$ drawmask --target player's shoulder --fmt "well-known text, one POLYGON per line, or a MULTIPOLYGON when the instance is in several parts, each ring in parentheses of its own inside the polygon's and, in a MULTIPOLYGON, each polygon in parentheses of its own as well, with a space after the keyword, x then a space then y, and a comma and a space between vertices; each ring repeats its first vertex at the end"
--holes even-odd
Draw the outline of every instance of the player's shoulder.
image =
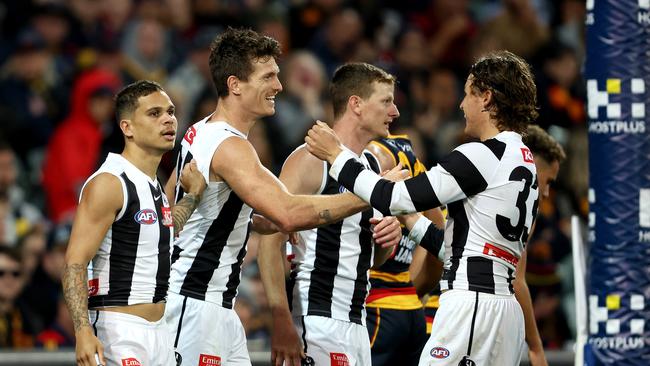
POLYGON ((287 158, 284 163, 282 169, 284 171, 290 170, 303 172, 307 174, 314 171, 314 169, 318 169, 323 167, 325 163, 321 160, 312 154, 307 150, 306 144, 302 144, 295 149, 287 158))
POLYGON ((100 206, 109 207, 121 207, 123 200, 123 195, 122 182, 118 175, 111 172, 103 171, 99 171, 89 179, 82 189, 81 201, 91 202, 100 206))

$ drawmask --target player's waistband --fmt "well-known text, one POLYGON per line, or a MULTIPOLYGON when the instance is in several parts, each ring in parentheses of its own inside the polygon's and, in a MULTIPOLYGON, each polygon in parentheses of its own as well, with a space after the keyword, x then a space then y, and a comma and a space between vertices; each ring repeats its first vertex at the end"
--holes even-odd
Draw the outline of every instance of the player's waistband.
POLYGON ((374 307, 390 309, 405 310, 422 309, 422 304, 417 296, 415 287, 411 286, 410 287, 400 288, 381 288, 379 289, 371 288, 369 295, 366 300, 366 307, 374 307))
POLYGON ((410 284, 411 282, 410 272, 406 271, 398 273, 393 273, 375 270, 370 269, 370 280, 380 280, 385 282, 394 283, 399 283, 401 284, 406 283, 410 284))

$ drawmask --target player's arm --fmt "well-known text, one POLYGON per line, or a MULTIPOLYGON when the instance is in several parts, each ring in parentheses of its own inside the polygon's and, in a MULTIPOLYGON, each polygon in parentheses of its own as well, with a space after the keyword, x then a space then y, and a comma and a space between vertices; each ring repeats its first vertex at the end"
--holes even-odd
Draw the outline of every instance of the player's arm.
MULTIPOLYGON (((264 287, 272 314, 273 326, 271 334, 272 360, 272 366, 282 366, 284 361, 288 366, 301 365, 300 361, 304 356, 303 348, 299 337, 294 327, 287 299, 284 266, 287 235, 280 233, 263 236, 258 247, 258 262, 264 287)), ((299 149, 289 156, 283 167, 279 178, 285 185, 288 191, 297 194, 313 194, 318 192, 323 175, 324 168, 322 162, 309 154, 303 149, 299 149), (307 170, 311 174, 302 174, 307 170)))
POLYGON ((305 139, 309 151, 316 156, 331 163, 330 175, 346 188, 356 194, 385 215, 399 215, 424 211, 431 208, 438 207, 442 204, 460 200, 484 190, 486 185, 482 175, 463 153, 456 151, 447 156, 445 160, 428 171, 413 178, 398 182, 393 182, 383 179, 354 159, 354 155, 348 151, 344 151, 341 144, 336 135, 326 124, 319 122, 309 132, 305 139))
POLYGON ((531 297, 529 289, 525 279, 527 257, 525 249, 516 267, 514 286, 515 296, 521 307, 523 312, 525 324, 525 337, 529 350, 529 358, 532 366, 547 366, 548 364, 544 354, 543 345, 538 330, 535 319, 531 297))
POLYGON ((62 284, 65 300, 73 322, 76 339, 76 358, 79 365, 95 365, 95 353, 99 354, 101 363, 106 364, 103 354, 103 346, 94 334, 88 318, 88 281, 87 266, 99 248, 104 237, 123 205, 124 199, 122 185, 118 178, 108 173, 98 175, 89 182, 84 189, 83 194, 76 213, 68 246, 65 257, 65 265, 62 277, 62 284))
MULTIPOLYGON (((217 174, 219 178, 224 179, 240 198, 258 212, 272 221, 284 232, 292 232, 315 227, 337 221, 368 208, 366 203, 350 193, 331 196, 314 196, 296 195, 289 193, 283 183, 262 165, 252 145, 244 139, 233 137, 224 141, 215 152, 211 162, 211 171, 217 174)), ((319 178, 323 173, 304 170, 299 173, 306 176, 318 174, 319 178)))
MULTIPOLYGON (((191 162, 185 165, 181 173, 181 185, 185 193, 180 201, 173 205, 172 211, 174 230, 175 235, 177 235, 182 231, 185 224, 199 204, 203 192, 207 186, 205 179, 198 169, 195 160, 192 160, 191 162)), ((170 182, 172 179, 170 176, 170 182)))
POLYGON ((374 225, 373 232, 373 240, 375 244, 375 250, 372 268, 378 268, 388 260, 395 250, 396 246, 400 241, 402 237, 402 232, 400 224, 397 218, 393 216, 387 216, 382 218, 371 218, 370 223, 374 225))

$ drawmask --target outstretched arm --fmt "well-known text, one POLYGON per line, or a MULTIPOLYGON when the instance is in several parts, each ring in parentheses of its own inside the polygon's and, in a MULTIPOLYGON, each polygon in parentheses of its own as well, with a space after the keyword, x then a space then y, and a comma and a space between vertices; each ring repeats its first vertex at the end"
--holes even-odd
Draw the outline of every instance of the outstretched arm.
MULTIPOLYGON (((211 162, 211 174, 215 174, 217 179, 225 180, 239 197, 258 212, 272 221, 284 232, 291 232, 315 227, 337 221, 368 208, 367 204, 351 193, 329 196, 313 196, 291 194, 287 189, 270 171, 262 166, 252 145, 244 139, 233 137, 224 141, 215 152, 211 162)), ((317 178, 322 177, 320 169, 317 173, 312 170, 298 170, 299 176, 308 179, 313 176, 317 178)))
POLYGON ((85 188, 76 214, 65 258, 65 265, 62 279, 62 283, 65 300, 73 322, 76 339, 76 358, 79 365, 95 366, 95 354, 97 353, 102 364, 106 364, 103 354, 103 346, 94 334, 89 322, 88 313, 88 287, 87 268, 88 264, 97 251, 105 235, 121 208, 124 200, 122 186, 118 178, 108 173, 103 173, 92 179, 85 188))

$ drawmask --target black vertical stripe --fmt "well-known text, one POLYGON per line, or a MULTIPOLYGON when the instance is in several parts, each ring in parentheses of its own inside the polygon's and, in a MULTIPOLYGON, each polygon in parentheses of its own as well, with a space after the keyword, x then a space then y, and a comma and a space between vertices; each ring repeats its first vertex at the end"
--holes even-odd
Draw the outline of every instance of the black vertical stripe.
POLYGON ((448 207, 449 216, 453 221, 453 237, 451 245, 452 249, 451 262, 451 266, 449 270, 445 270, 442 279, 448 281, 448 288, 453 290, 453 285, 460 262, 467 240, 469 229, 469 223, 463 203, 463 201, 458 201, 449 204, 448 207))
POLYGON ((356 276, 350 310, 349 314, 349 318, 352 323, 363 324, 362 319, 363 308, 367 294, 368 276, 368 271, 371 265, 372 253, 372 234, 369 219, 373 217, 374 210, 370 209, 362 212, 359 224, 360 228, 359 241, 361 251, 359 255, 356 270, 356 276))
POLYGON ((419 244, 431 254, 435 257, 437 257, 439 253, 440 249, 443 244, 444 240, 444 230, 439 229, 432 223, 430 223, 420 243, 419 244))
POLYGON ((186 307, 186 305, 188 297, 184 297, 181 310, 181 315, 180 313, 179 320, 174 345, 174 349, 176 349, 178 345, 181 331, 182 329, 182 324, 186 307))
POLYGON ((237 256, 237 261, 231 265, 231 273, 228 279, 226 286, 227 290, 224 292, 222 306, 225 308, 231 309, 233 305, 233 299, 237 292, 237 288, 240 282, 240 276, 243 260, 247 252, 247 244, 252 225, 252 222, 249 222, 247 230, 246 235, 243 242, 244 244, 240 250, 237 256))
POLYGON ((154 293, 153 303, 157 303, 166 299, 168 287, 169 287, 170 265, 170 261, 171 227, 165 226, 164 224, 162 208, 164 205, 163 197, 164 193, 159 181, 156 188, 150 184, 150 189, 154 202, 158 219, 159 232, 158 249, 158 266, 156 274, 156 285, 154 293))
POLYGON ((183 168, 193 159, 193 157, 192 153, 188 150, 186 155, 184 159, 182 159, 182 165, 180 164, 181 160, 181 155, 180 157, 181 152, 179 150, 179 163, 177 166, 177 170, 176 175, 177 183, 176 187, 177 187, 176 199, 175 203, 177 203, 182 199, 184 195, 184 191, 182 187, 179 182, 181 173, 183 168))
POLYGON ((331 317, 331 310, 333 287, 339 261, 339 252, 341 244, 340 237, 343 224, 343 220, 317 229, 317 235, 315 249, 315 255, 314 268, 311 273, 308 294, 308 315, 317 315, 331 317))
POLYGON ((508 282, 508 288, 511 294, 514 294, 513 279, 513 275, 514 271, 511 269, 509 267, 507 272, 508 274, 507 284, 508 282))
POLYGON ((205 238, 198 250, 190 268, 188 270, 179 294, 205 300, 205 294, 207 290, 209 282, 220 263, 220 258, 224 248, 227 244, 227 240, 232 231, 243 206, 241 199, 232 191, 228 198, 218 216, 212 223, 206 233, 205 238))
POLYGON ((354 185, 356 180, 358 176, 365 168, 362 164, 357 161, 353 159, 349 159, 344 165, 340 172, 337 180, 343 186, 350 191, 354 191, 354 185))
POLYGON ((494 138, 482 142, 487 147, 492 151, 499 161, 503 157, 506 147, 505 143, 494 138))
POLYGON ((487 258, 481 257, 467 257, 467 273, 468 289, 471 291, 487 292, 493 294, 495 293, 495 285, 494 278, 493 261, 487 258))
POLYGON ((370 201, 371 206, 375 208, 380 211, 383 215, 387 216, 391 215, 390 206, 393 190, 395 183, 387 180, 381 179, 374 186, 371 194, 370 201))
POLYGON ((109 259, 109 288, 106 297, 111 301, 110 305, 127 305, 130 294, 136 260, 141 228, 141 224, 135 220, 136 213, 141 210, 141 205, 136 186, 128 177, 125 172, 120 175, 126 187, 127 195, 125 199, 127 203, 126 209, 122 217, 112 225, 112 240, 109 259))
POLYGON ((292 270, 289 276, 289 279, 285 282, 285 286, 286 290, 288 303, 290 312, 294 311, 293 310, 293 293, 295 286, 297 274, 297 270, 292 270))
POLYGON ((479 292, 476 292, 476 296, 475 301, 473 314, 471 324, 470 333, 468 343, 467 356, 471 356, 471 352, 473 340, 473 339, 476 317, 478 309, 479 292))
POLYGON ((441 203, 434 191, 428 178, 426 173, 406 180, 405 185, 413 204, 417 211, 424 211, 435 207, 439 207, 441 203))
POLYGON ((173 248, 173 252, 171 256, 171 264, 173 265, 180 257, 180 255, 183 250, 180 246, 176 245, 174 245, 173 248))
POLYGON ((454 151, 448 155, 439 163, 443 168, 452 175, 459 186, 468 198, 469 197, 485 190, 488 184, 480 172, 472 162, 462 153, 458 151, 454 151))

